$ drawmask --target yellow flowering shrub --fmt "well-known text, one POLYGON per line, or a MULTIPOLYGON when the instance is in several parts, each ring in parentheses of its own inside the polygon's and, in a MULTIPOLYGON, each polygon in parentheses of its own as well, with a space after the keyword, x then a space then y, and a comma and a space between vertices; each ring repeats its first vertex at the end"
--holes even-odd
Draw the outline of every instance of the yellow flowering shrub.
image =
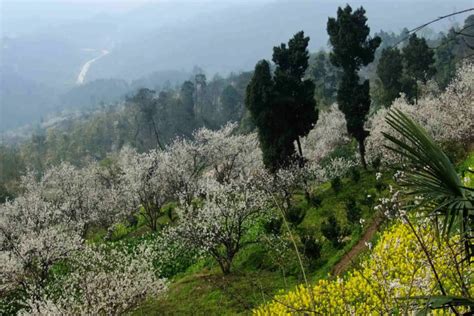
MULTIPOLYGON (((313 315, 370 315, 393 314, 408 314, 417 310, 412 301, 403 298, 424 295, 441 295, 434 274, 422 249, 410 227, 403 223, 397 222, 383 233, 379 241, 367 259, 359 267, 342 278, 338 278, 334 280, 319 280, 312 288, 311 292, 303 285, 288 293, 274 296, 273 301, 254 310, 254 315, 292 315, 296 314, 313 315)), ((457 282, 460 274, 464 277, 472 278, 472 266, 463 266, 458 264, 461 258, 458 237, 454 237, 448 242, 438 242, 433 231, 426 225, 416 225, 417 234, 427 246, 444 287, 448 295, 461 295, 457 282)), ((440 315, 449 314, 447 310, 437 310, 435 314, 440 315)), ((466 283, 470 285, 470 293, 474 289, 472 279, 466 283)))

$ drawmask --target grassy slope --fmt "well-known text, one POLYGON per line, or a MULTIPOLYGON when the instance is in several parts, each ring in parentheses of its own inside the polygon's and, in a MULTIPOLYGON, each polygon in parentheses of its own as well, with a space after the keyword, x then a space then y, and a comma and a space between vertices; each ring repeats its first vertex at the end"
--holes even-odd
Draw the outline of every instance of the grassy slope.
MULTIPOLYGON (((234 272, 230 275, 224 277, 216 266, 211 260, 203 259, 183 273, 172 279, 166 296, 158 298, 153 298, 142 304, 133 314, 137 315, 225 315, 248 314, 252 308, 270 299, 278 291, 290 289, 303 281, 296 265, 287 269, 284 276, 281 270, 265 263, 270 259, 261 246, 255 245, 242 250, 235 259, 234 272)), ((335 214, 342 225, 349 225, 347 221, 345 203, 348 197, 352 197, 356 199, 362 210, 362 216, 366 221, 365 227, 371 222, 373 215, 372 206, 379 194, 375 188, 375 177, 374 172, 362 172, 360 181, 356 184, 349 178, 343 180, 342 190, 336 195, 328 182, 315 189, 315 194, 322 198, 322 204, 318 207, 310 206, 301 195, 295 195, 294 199, 297 206, 301 207, 306 209, 306 216, 298 228, 312 231, 318 238, 323 239, 320 232, 320 225, 331 213, 335 214)), ((310 268, 305 272, 309 275, 310 283, 320 278, 327 277, 332 268, 341 258, 348 251, 355 245, 363 233, 363 229, 357 224, 352 226, 350 238, 341 249, 336 249, 328 242, 323 242, 320 259, 310 268)))

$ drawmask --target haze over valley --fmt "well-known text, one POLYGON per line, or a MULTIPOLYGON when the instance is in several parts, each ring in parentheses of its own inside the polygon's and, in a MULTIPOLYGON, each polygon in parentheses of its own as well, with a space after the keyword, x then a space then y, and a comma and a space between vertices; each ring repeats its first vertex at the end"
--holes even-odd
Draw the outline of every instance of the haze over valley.
MULTIPOLYGON (((1 59, 0 63, 1 79, 0 93, 1 107, 0 131, 4 131, 27 124, 35 124, 59 111, 83 109, 103 103, 115 102, 142 86, 155 89, 178 84, 191 77, 195 67, 201 67, 210 79, 217 73, 224 75, 251 70, 257 60, 271 57, 267 48, 283 41, 302 28, 310 37, 310 50, 327 49, 326 20, 343 1, 275 0, 245 1, 157 1, 118 2, 68 1, 43 1, 33 2, 5 0, 2 5, 1 59), (104 85, 116 87, 115 91, 101 92, 104 85)), ((371 18, 371 33, 381 30, 398 32, 405 27, 412 27, 443 14, 468 6, 472 2, 460 0, 455 3, 448 1, 355 1, 353 6, 364 5, 371 18)), ((460 15, 432 26, 428 35, 432 36, 454 24, 461 24, 467 15, 460 15)))

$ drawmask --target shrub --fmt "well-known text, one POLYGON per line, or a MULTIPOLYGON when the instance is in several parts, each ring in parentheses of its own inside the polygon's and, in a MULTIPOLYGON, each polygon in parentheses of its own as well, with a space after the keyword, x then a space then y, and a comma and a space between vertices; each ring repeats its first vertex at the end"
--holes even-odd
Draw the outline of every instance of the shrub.
POLYGON ((340 192, 342 188, 342 182, 339 176, 337 176, 331 180, 331 186, 336 194, 340 192))
POLYGON ((354 223, 358 222, 361 217, 361 211, 360 206, 359 208, 355 199, 351 197, 349 197, 346 203, 347 216, 347 220, 348 218, 349 222, 354 223))
POLYGON ((317 195, 314 195, 314 194, 310 196, 310 201, 309 201, 311 205, 315 207, 319 207, 322 203, 322 201, 323 201, 321 196, 317 195))
POLYGON ((315 238, 314 234, 309 233, 305 233, 300 236, 300 237, 302 244, 302 251, 305 256, 311 261, 313 262, 320 258, 321 256, 321 251, 322 247, 319 241, 315 238))
POLYGON ((383 181, 379 180, 375 183, 375 188, 379 193, 384 190, 387 186, 386 185, 383 181))
POLYGON ((341 239, 343 231, 340 225, 334 215, 331 215, 327 220, 327 221, 323 223, 321 227, 321 231, 324 237, 330 241, 335 248, 340 248, 342 244, 341 239))
POLYGON ((356 167, 352 167, 350 171, 350 175, 353 182, 358 183, 360 179, 361 175, 360 176, 360 172, 356 167))
POLYGON ((339 146, 319 161, 319 165, 323 168, 326 168, 331 165, 334 160, 354 161, 357 160, 355 155, 355 151, 356 145, 354 142, 339 146))
POLYGON ((138 224, 138 219, 135 215, 131 214, 130 213, 127 217, 127 226, 131 228, 136 228, 138 224))
POLYGON ((176 210, 176 205, 173 203, 169 203, 162 208, 162 213, 167 216, 170 222, 174 222, 177 218, 176 210))
POLYGON ((296 226, 300 224, 303 220, 306 214, 306 209, 294 206, 291 206, 286 212, 285 216, 287 220, 287 221, 296 226))
POLYGON ((274 217, 264 223, 264 229, 267 234, 279 235, 281 228, 283 222, 281 217, 274 217))
POLYGON ((376 200, 377 194, 377 190, 375 189, 371 189, 367 190, 365 197, 363 201, 364 204, 370 207, 372 207, 374 204, 376 200))
POLYGON ((380 157, 376 157, 376 158, 372 160, 372 166, 375 170, 379 170, 379 169, 381 165, 381 159, 380 157))

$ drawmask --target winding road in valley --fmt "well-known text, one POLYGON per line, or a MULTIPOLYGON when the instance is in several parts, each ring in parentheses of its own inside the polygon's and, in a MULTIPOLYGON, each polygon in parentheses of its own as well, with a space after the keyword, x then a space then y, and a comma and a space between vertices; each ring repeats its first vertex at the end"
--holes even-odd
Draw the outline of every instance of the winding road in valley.
POLYGON ((98 56, 86 62, 82 67, 77 79, 76 83, 80 85, 83 84, 86 77, 88 71, 91 65, 98 60, 103 57, 110 53, 109 51, 104 49, 105 50, 101 50, 101 54, 98 56))

